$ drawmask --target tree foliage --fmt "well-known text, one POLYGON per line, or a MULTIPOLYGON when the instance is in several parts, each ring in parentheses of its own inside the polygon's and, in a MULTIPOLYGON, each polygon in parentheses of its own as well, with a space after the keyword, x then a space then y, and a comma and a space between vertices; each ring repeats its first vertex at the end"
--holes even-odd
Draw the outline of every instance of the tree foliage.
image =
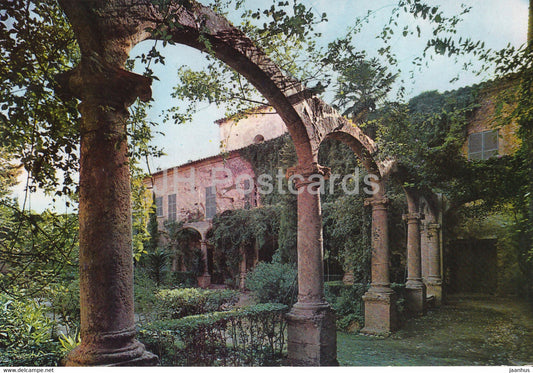
POLYGON ((10 153, 17 156, 30 176, 31 180, 30 186, 32 190, 38 187, 60 194, 70 194, 75 192, 74 175, 77 171, 79 132, 77 121, 79 117, 76 100, 59 97, 53 89, 56 85, 55 78, 59 73, 67 71, 75 65, 79 59, 78 48, 73 34, 64 14, 53 0, 40 1, 22 0, 13 0, 6 3, 0 14, 0 79, 3 83, 0 87, 0 146, 10 153), (62 170, 61 181, 56 172, 62 170))

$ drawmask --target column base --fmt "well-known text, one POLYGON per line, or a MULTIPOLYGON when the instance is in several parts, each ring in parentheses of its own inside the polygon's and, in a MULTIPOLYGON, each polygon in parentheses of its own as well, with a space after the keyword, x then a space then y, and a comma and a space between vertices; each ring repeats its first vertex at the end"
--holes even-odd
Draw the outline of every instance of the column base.
POLYGON ((68 354, 66 361, 66 366, 153 366, 157 365, 159 360, 157 356, 147 351, 142 343, 134 339, 135 331, 130 331, 100 335, 95 337, 86 337, 90 341, 85 343, 83 342, 68 354))
POLYGON ((208 288, 211 284, 211 276, 208 274, 203 274, 205 275, 198 276, 197 279, 198 286, 201 288, 208 288))
POLYGON ((393 331, 397 329, 397 319, 396 304, 397 297, 393 290, 390 289, 377 292, 371 289, 362 297, 365 307, 365 325, 361 332, 362 334, 382 336, 388 335, 393 331))
POLYGON ((433 297, 433 301, 435 306, 441 306, 443 302, 442 280, 435 280, 429 279, 426 283, 426 288, 427 296, 429 297, 433 297))
POLYGON ((427 309, 426 296, 426 288, 424 284, 420 281, 407 281, 406 288, 406 303, 408 311, 411 316, 420 316, 425 314, 427 309))
POLYGON ((335 315, 328 303, 296 303, 290 312, 286 315, 288 324, 288 352, 287 365, 296 366, 338 366, 336 351, 336 332, 335 315))

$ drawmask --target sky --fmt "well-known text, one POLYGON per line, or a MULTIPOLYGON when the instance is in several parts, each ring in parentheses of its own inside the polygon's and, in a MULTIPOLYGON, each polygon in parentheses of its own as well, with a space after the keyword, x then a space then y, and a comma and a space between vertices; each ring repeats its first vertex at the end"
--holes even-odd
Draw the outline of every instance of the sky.
MULTIPOLYGON (((184 64, 194 69, 201 69, 206 63, 203 53, 186 46, 179 45, 167 47, 162 51, 166 58, 166 65, 151 65, 159 79, 152 84, 154 102, 148 118, 159 125, 153 129, 161 133, 155 136, 154 144, 163 149, 166 155, 148 160, 151 171, 173 167, 191 160, 207 157, 219 153, 219 141, 218 126, 213 121, 224 117, 225 109, 213 105, 199 104, 200 110, 190 123, 182 125, 163 123, 161 116, 163 111, 178 103, 171 97, 172 89, 177 83, 177 69, 184 64)), ((471 12, 465 15, 462 22, 458 27, 458 33, 485 42, 486 46, 495 49, 502 49, 509 43, 518 47, 526 41, 527 30, 528 0, 463 0, 462 2, 472 7, 471 12)), ((366 51, 370 57, 376 56, 380 43, 376 36, 390 16, 395 0, 376 0, 372 1, 352 0, 301 0, 307 5, 311 7, 317 16, 325 12, 328 17, 328 22, 318 26, 317 30, 323 34, 317 43, 323 46, 341 36, 353 25, 356 17, 365 15, 369 9, 375 11, 363 30, 354 40, 357 49, 366 51)), ((406 82, 407 96, 411 97, 428 90, 446 91, 479 82, 488 77, 479 77, 467 72, 462 72, 455 83, 449 83, 461 70, 462 62, 457 63, 446 57, 436 57, 429 66, 406 82)), ((425 41, 416 37, 405 38, 397 35, 391 42, 400 62, 400 67, 404 73, 412 69, 411 62, 424 49, 425 41)), ((41 211, 50 205, 51 199, 44 196, 40 191, 29 196, 28 204, 34 211, 41 211)), ((461 1, 427 0, 429 5, 439 5, 446 14, 452 15, 459 12, 461 1)), ((147 41, 136 46, 132 51, 131 56, 138 55, 150 49, 154 42, 147 41)), ((246 4, 253 9, 258 4, 271 4, 270 0, 247 0, 246 4)), ((24 197, 24 184, 15 187, 15 194, 21 202, 24 197)), ((229 19, 236 25, 239 21, 236 14, 229 14, 229 19)), ((64 209, 64 202, 60 201, 55 206, 61 213, 64 209)), ((406 18, 400 18, 400 22, 411 22, 406 18)), ((138 72, 142 72, 144 67, 137 65, 138 72)), ((427 29, 422 24, 422 34, 427 29)))

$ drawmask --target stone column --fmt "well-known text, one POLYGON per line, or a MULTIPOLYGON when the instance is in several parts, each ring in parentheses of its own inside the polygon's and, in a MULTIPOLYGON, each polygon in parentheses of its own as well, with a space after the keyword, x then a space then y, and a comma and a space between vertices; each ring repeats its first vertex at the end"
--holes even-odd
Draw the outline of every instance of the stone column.
POLYGON ((126 71, 82 59, 81 65, 58 79, 63 89, 82 100, 79 109, 81 114, 80 131, 81 136, 79 185, 79 262, 80 282, 81 344, 68 355, 67 366, 92 365, 154 365, 158 358, 145 350, 144 345, 135 339, 134 303, 133 294, 133 264, 129 162, 127 153, 126 121, 128 117, 128 107, 139 94, 149 99, 150 80, 126 71))
POLYGON ((426 288, 421 277, 421 256, 420 233, 420 221, 422 217, 420 213, 411 212, 402 216, 407 222, 407 278, 406 287, 407 307, 412 315, 421 315, 425 313, 426 307, 426 288))
POLYGON ((370 288, 363 298, 365 306, 365 325, 361 332, 365 334, 378 335, 385 335, 396 329, 396 312, 395 303, 397 298, 394 291, 390 288, 389 269, 388 215, 387 210, 388 199, 381 194, 365 200, 365 205, 372 207, 372 238, 371 277, 372 279, 370 288))
POLYGON ((428 223, 426 228, 427 230, 427 236, 429 260, 428 277, 426 285, 427 287, 427 296, 434 296, 435 305, 440 306, 442 303, 442 288, 441 265, 440 261, 441 257, 440 253, 439 234, 440 224, 434 223, 428 223))
POLYGON ((321 212, 319 188, 313 175, 327 176, 329 170, 316 164, 306 168, 300 166, 288 169, 289 183, 293 177, 298 195, 298 222, 297 243, 298 265, 298 301, 287 315, 288 323, 288 361, 289 365, 312 366, 319 366, 338 365, 336 358, 336 336, 335 317, 331 308, 324 298, 322 230, 321 212))
POLYGON ((420 231, 421 261, 421 273, 423 282, 427 284, 428 272, 429 274, 428 263, 429 263, 428 258, 428 252, 427 229, 427 225, 425 221, 421 221, 420 227, 420 231))
POLYGON ((204 264, 203 273, 202 275, 197 278, 198 284, 199 287, 203 288, 207 288, 210 286, 211 282, 211 277, 209 273, 208 264, 208 258, 207 241, 203 239, 200 240, 202 259, 204 264))

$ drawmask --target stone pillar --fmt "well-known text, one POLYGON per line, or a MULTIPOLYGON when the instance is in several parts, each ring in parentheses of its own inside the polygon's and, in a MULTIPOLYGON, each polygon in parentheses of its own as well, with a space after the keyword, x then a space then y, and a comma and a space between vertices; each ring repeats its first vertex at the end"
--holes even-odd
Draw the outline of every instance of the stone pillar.
POLYGON ((247 253, 245 248, 241 248, 241 257, 242 257, 240 265, 239 282, 239 289, 244 290, 246 286, 247 265, 247 253))
POLYGON ((420 231, 421 261, 421 273, 423 282, 427 284, 427 280, 429 272, 428 265, 429 265, 428 254, 427 228, 425 221, 421 221, 420 227, 420 231))
POLYGON ((387 210, 388 199, 381 194, 365 200, 365 205, 372 205, 372 239, 371 276, 372 280, 369 291, 363 296, 365 307, 365 325, 361 332, 365 334, 376 335, 384 335, 388 334, 396 328, 397 320, 395 303, 397 298, 394 291, 390 288, 389 271, 388 217, 387 210))
POLYGON ((407 271, 406 294, 407 308, 412 315, 421 315, 425 313, 426 307, 426 288, 421 277, 421 256, 420 233, 420 226, 421 214, 414 212, 410 212, 402 217, 407 221, 407 271))
POLYGON ((434 223, 428 223, 426 228, 427 230, 427 236, 429 260, 428 277, 426 285, 427 289, 427 296, 434 296, 434 301, 437 306, 441 305, 443 296, 442 289, 441 265, 440 261, 441 257, 440 253, 439 234, 440 224, 434 223))
POLYGON ((334 312, 324 298, 323 267, 322 228, 319 188, 313 175, 328 175, 328 169, 315 164, 308 168, 296 167, 289 169, 287 176, 294 179, 298 197, 298 224, 297 241, 298 263, 298 301, 287 315, 288 323, 288 361, 289 365, 310 366, 325 366, 338 365, 336 358, 336 329, 334 312))
POLYGON ((208 266, 208 258, 207 241, 203 239, 200 240, 202 259, 204 264, 203 273, 202 275, 197 278, 198 284, 199 287, 203 288, 207 288, 210 286, 211 282, 211 277, 209 273, 208 266))
POLYGON ((150 80, 127 71, 82 59, 81 64, 74 70, 58 78, 62 88, 81 100, 79 108, 81 114, 80 131, 81 136, 79 186, 79 262, 80 282, 81 344, 68 355, 67 366, 94 365, 154 365, 158 358, 145 350, 144 345, 137 341, 134 317, 132 232, 131 220, 130 177, 126 132, 127 107, 142 93, 145 99, 149 98, 150 80))

